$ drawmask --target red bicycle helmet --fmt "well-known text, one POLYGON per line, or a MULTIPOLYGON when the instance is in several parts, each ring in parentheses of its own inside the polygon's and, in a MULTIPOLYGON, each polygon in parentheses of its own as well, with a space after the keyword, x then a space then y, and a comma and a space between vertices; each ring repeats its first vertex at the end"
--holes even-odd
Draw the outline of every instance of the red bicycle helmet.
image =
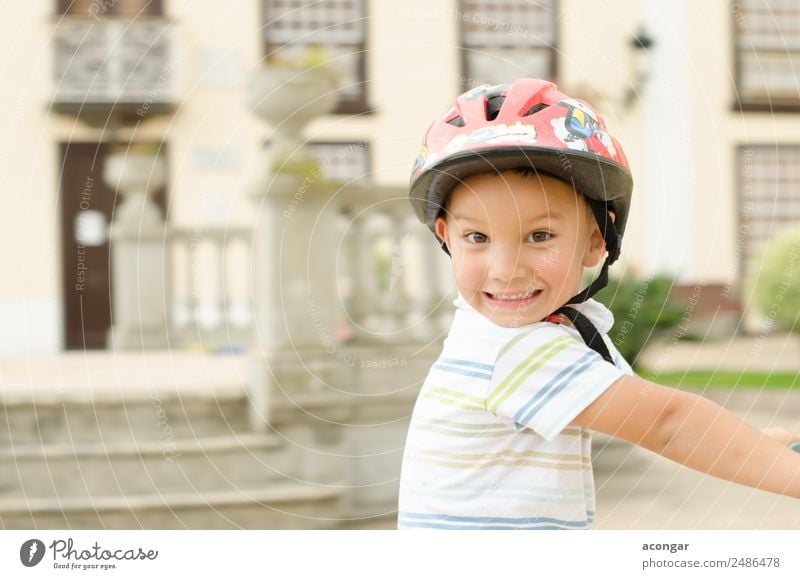
MULTIPOLYGON (((607 132, 603 120, 590 105, 561 92, 555 84, 540 79, 522 78, 511 84, 478 86, 459 96, 455 105, 441 120, 434 121, 427 129, 420 153, 412 168, 409 197, 417 217, 433 231, 436 218, 440 215, 453 188, 468 176, 481 172, 528 168, 565 180, 587 198, 606 242, 608 254, 600 275, 594 283, 566 303, 582 303, 607 284, 607 268, 618 258, 629 211, 633 184, 626 156, 616 139, 607 132), (610 221, 609 210, 615 214, 614 223, 610 221)), ((589 345, 611 362, 608 352, 591 323, 574 308, 562 307, 553 313, 562 313, 571 319, 589 345)))
POLYGON ((609 203, 609 209, 615 212, 615 224, 619 237, 623 234, 630 204, 633 182, 626 157, 616 139, 607 132, 602 118, 586 103, 562 93, 554 83, 537 79, 522 78, 511 84, 478 86, 459 96, 455 105, 442 119, 433 122, 426 131, 421 150, 413 166, 410 183, 410 200, 417 217, 431 228, 455 185, 470 175, 481 172, 529 167, 565 180, 588 198, 609 203))

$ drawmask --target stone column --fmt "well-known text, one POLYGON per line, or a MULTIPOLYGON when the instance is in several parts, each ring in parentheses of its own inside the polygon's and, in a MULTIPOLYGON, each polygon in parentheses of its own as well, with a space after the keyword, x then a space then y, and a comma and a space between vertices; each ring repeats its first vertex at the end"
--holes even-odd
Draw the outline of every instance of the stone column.
POLYGON ((334 220, 334 209, 327 204, 336 189, 335 185, 325 181, 319 164, 303 144, 303 129, 313 117, 332 112, 339 97, 335 77, 322 68, 316 69, 265 66, 251 73, 247 89, 248 107, 255 115, 268 122, 273 129, 269 148, 263 152, 258 175, 252 181, 250 194, 256 209, 252 254, 256 319, 256 340, 251 363, 250 394, 253 428, 266 427, 270 393, 277 388, 291 397, 289 390, 315 389, 323 377, 312 368, 319 368, 320 362, 331 358, 336 348, 336 323, 339 304, 336 283, 337 229, 334 220))
POLYGON ((134 152, 121 152, 110 155, 105 161, 104 180, 119 192, 124 200, 116 209, 111 228, 112 310, 113 318, 108 343, 109 349, 135 350, 164 348, 168 346, 166 298, 171 294, 166 287, 165 260, 167 250, 164 219, 159 209, 151 200, 152 193, 164 186, 166 179, 165 163, 161 157, 153 154, 134 152))

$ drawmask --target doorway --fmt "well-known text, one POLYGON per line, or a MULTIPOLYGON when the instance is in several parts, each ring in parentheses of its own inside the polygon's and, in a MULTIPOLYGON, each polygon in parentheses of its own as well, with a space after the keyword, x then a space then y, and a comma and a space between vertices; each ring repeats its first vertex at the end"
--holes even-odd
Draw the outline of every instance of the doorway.
MULTIPOLYGON (((113 149, 110 143, 60 143, 61 172, 60 192, 62 244, 62 279, 65 335, 64 342, 66 350, 105 349, 112 318, 110 244, 108 235, 116 204, 123 198, 103 180, 105 160, 113 149)), ((152 200, 166 217, 165 188, 155 194, 152 200)))

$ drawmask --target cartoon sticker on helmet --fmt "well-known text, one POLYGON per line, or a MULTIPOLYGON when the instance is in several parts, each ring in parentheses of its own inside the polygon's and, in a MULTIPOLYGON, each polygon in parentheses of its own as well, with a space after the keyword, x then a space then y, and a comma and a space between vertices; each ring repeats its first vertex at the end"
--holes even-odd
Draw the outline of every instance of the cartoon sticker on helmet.
POLYGON ((604 129, 599 119, 594 111, 586 105, 574 99, 566 99, 559 102, 558 105, 567 109, 566 115, 551 119, 554 135, 570 149, 585 151, 599 152, 601 146, 606 149, 612 158, 616 158, 617 154, 612 138, 604 129))
POLYGON ((420 149, 419 153, 414 162, 412 169, 412 174, 416 172, 420 167, 422 167, 426 160, 427 154, 427 147, 424 143, 420 149))
POLYGON ((512 143, 531 144, 536 142, 537 136, 535 126, 524 124, 519 121, 512 125, 502 124, 493 125, 477 129, 468 135, 460 135, 452 139, 445 147, 445 152, 450 152, 465 145, 481 143, 491 144, 502 143, 512 143))

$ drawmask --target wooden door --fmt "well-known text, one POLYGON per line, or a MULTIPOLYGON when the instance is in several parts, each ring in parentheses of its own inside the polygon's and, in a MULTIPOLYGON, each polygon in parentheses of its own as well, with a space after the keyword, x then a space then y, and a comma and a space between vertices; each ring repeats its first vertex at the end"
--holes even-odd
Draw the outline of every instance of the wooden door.
MULTIPOLYGON (((62 267, 65 346, 66 350, 104 349, 112 318, 110 246, 108 235, 116 204, 123 200, 103 179, 104 160, 111 150, 109 143, 61 143, 60 195, 62 244, 62 267)), ((162 189, 152 199, 164 213, 165 195, 162 189)))

